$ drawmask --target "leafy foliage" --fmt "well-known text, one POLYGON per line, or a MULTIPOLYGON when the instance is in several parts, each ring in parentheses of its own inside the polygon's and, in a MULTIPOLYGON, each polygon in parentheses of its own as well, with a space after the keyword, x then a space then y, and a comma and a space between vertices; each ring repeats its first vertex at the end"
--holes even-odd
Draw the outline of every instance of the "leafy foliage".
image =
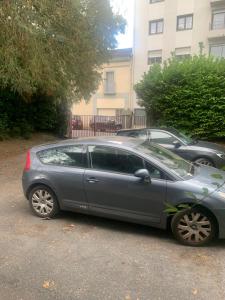
POLYGON ((62 0, 33 1, 19 0, 17 1, 2 1, 0 11, 0 39, 1 43, 0 54, 0 86, 3 88, 9 88, 26 98, 40 91, 44 94, 65 97, 67 100, 69 96, 73 99, 88 98, 98 85, 100 75, 98 70, 102 63, 107 61, 109 55, 108 50, 116 47, 116 40, 115 35, 124 30, 124 21, 119 15, 114 15, 111 8, 108 0, 62 0))
POLYGON ((142 80, 134 87, 140 100, 140 104, 145 107, 150 118, 151 125, 161 126, 162 125, 171 126, 197 137, 206 138, 218 138, 225 137, 225 59, 220 60, 201 55, 180 61, 173 57, 161 67, 160 65, 155 65, 144 75, 142 80))
MULTIPOLYGON (((98 86, 101 75, 101 65, 109 59, 109 50, 115 48, 117 44, 116 39, 117 34, 124 31, 125 21, 120 15, 113 14, 109 0, 60 0, 32 1, 22 0, 12 1, 6 0, 1 2, 0 11, 0 95, 0 134, 2 138, 9 133, 15 132, 17 135, 25 131, 30 132, 34 130, 55 130, 59 119, 65 123, 65 113, 69 108, 72 102, 83 98, 88 99, 92 93, 98 86)), ((59 131, 64 131, 62 124, 59 131)))
POLYGON ((49 131, 58 134, 63 135, 66 133, 68 117, 68 112, 67 105, 59 101, 54 100, 52 97, 38 94, 33 96, 32 102, 26 102, 22 99, 20 95, 11 92, 6 90, 2 91, 0 89, 0 140, 8 137, 9 136, 22 136, 28 139, 33 131, 49 131))

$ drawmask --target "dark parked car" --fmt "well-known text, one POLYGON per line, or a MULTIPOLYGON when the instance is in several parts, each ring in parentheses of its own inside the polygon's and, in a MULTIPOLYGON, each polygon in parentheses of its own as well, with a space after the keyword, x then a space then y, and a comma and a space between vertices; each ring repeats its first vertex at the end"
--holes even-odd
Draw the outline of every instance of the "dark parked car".
POLYGON ((191 138, 172 128, 147 128, 143 129, 139 129, 123 130, 117 132, 117 136, 124 136, 138 138, 145 140, 147 139, 160 145, 186 159, 190 161, 209 166, 212 166, 217 168, 221 168, 225 167, 225 149, 221 146, 214 143, 198 140, 191 139, 191 138))
POLYGON ((73 116, 72 121, 72 129, 75 130, 82 130, 83 128, 83 123, 81 117, 82 116, 73 116))
POLYGON ((30 204, 32 210, 38 217, 52 217, 60 210, 74 211, 144 224, 164 229, 170 224, 174 236, 181 242, 187 245, 198 246, 210 241, 216 236, 225 239, 225 188, 221 186, 215 192, 215 185, 211 182, 219 179, 212 180, 211 174, 216 172, 225 178, 225 172, 206 166, 196 166, 158 145, 137 139, 120 137, 109 137, 107 138, 97 138, 70 140, 50 145, 46 145, 32 148, 28 153, 22 180, 24 193, 30 204), (175 205, 186 203, 195 204, 191 209, 182 210, 172 218, 165 211, 165 201, 175 205), (210 194, 197 204, 191 193, 201 197, 203 188, 207 188, 210 194))
POLYGON ((96 116, 92 118, 90 122, 90 128, 96 131, 105 132, 115 132, 122 129, 122 124, 119 119, 119 117, 117 118, 118 117, 100 116, 96 116))

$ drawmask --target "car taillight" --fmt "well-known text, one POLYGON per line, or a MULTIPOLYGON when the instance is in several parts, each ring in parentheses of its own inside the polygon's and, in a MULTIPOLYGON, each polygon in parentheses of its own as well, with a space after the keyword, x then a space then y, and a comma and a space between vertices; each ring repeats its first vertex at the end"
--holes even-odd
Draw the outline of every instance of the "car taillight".
POLYGON ((27 152, 26 159, 26 165, 25 163, 24 171, 29 171, 31 166, 31 163, 30 150, 27 152))

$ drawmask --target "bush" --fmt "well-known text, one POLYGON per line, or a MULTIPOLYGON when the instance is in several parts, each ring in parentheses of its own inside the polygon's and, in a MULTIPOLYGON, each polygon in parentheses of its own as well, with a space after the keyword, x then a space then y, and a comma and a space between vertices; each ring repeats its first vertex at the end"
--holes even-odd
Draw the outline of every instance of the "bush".
POLYGON ((41 131, 50 132, 56 134, 64 135, 66 133, 67 125, 67 115, 68 109, 67 104, 63 104, 51 97, 39 94, 32 97, 29 102, 25 102, 19 95, 6 90, 0 92, 0 139, 4 139, 8 137, 8 136, 17 137, 21 136, 25 138, 29 138, 34 131, 41 131))
POLYGON ((221 60, 203 56, 194 56, 194 57, 180 61, 173 57, 162 68, 158 65, 153 66, 150 70, 135 87, 138 97, 141 99, 140 104, 145 107, 148 115, 150 119, 151 125, 158 126, 171 126, 183 131, 193 136, 210 139, 215 138, 225 138, 225 59, 221 60))

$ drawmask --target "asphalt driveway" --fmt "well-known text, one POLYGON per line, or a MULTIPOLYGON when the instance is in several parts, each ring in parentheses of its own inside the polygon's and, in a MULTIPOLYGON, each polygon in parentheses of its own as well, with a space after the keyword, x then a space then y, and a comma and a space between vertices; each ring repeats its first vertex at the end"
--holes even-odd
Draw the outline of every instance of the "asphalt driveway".
POLYGON ((181 246, 175 242, 169 233, 147 227, 115 221, 69 213, 63 213, 55 220, 42 220, 32 215, 27 202, 24 198, 21 187, 21 174, 25 159, 26 142, 7 154, 7 146, 0 142, 0 300, 60 299, 64 300, 71 299, 113 299, 129 300, 186 299, 225 299, 225 241, 218 241, 206 248, 190 248, 181 246), (5 155, 1 158, 3 151, 5 155))

